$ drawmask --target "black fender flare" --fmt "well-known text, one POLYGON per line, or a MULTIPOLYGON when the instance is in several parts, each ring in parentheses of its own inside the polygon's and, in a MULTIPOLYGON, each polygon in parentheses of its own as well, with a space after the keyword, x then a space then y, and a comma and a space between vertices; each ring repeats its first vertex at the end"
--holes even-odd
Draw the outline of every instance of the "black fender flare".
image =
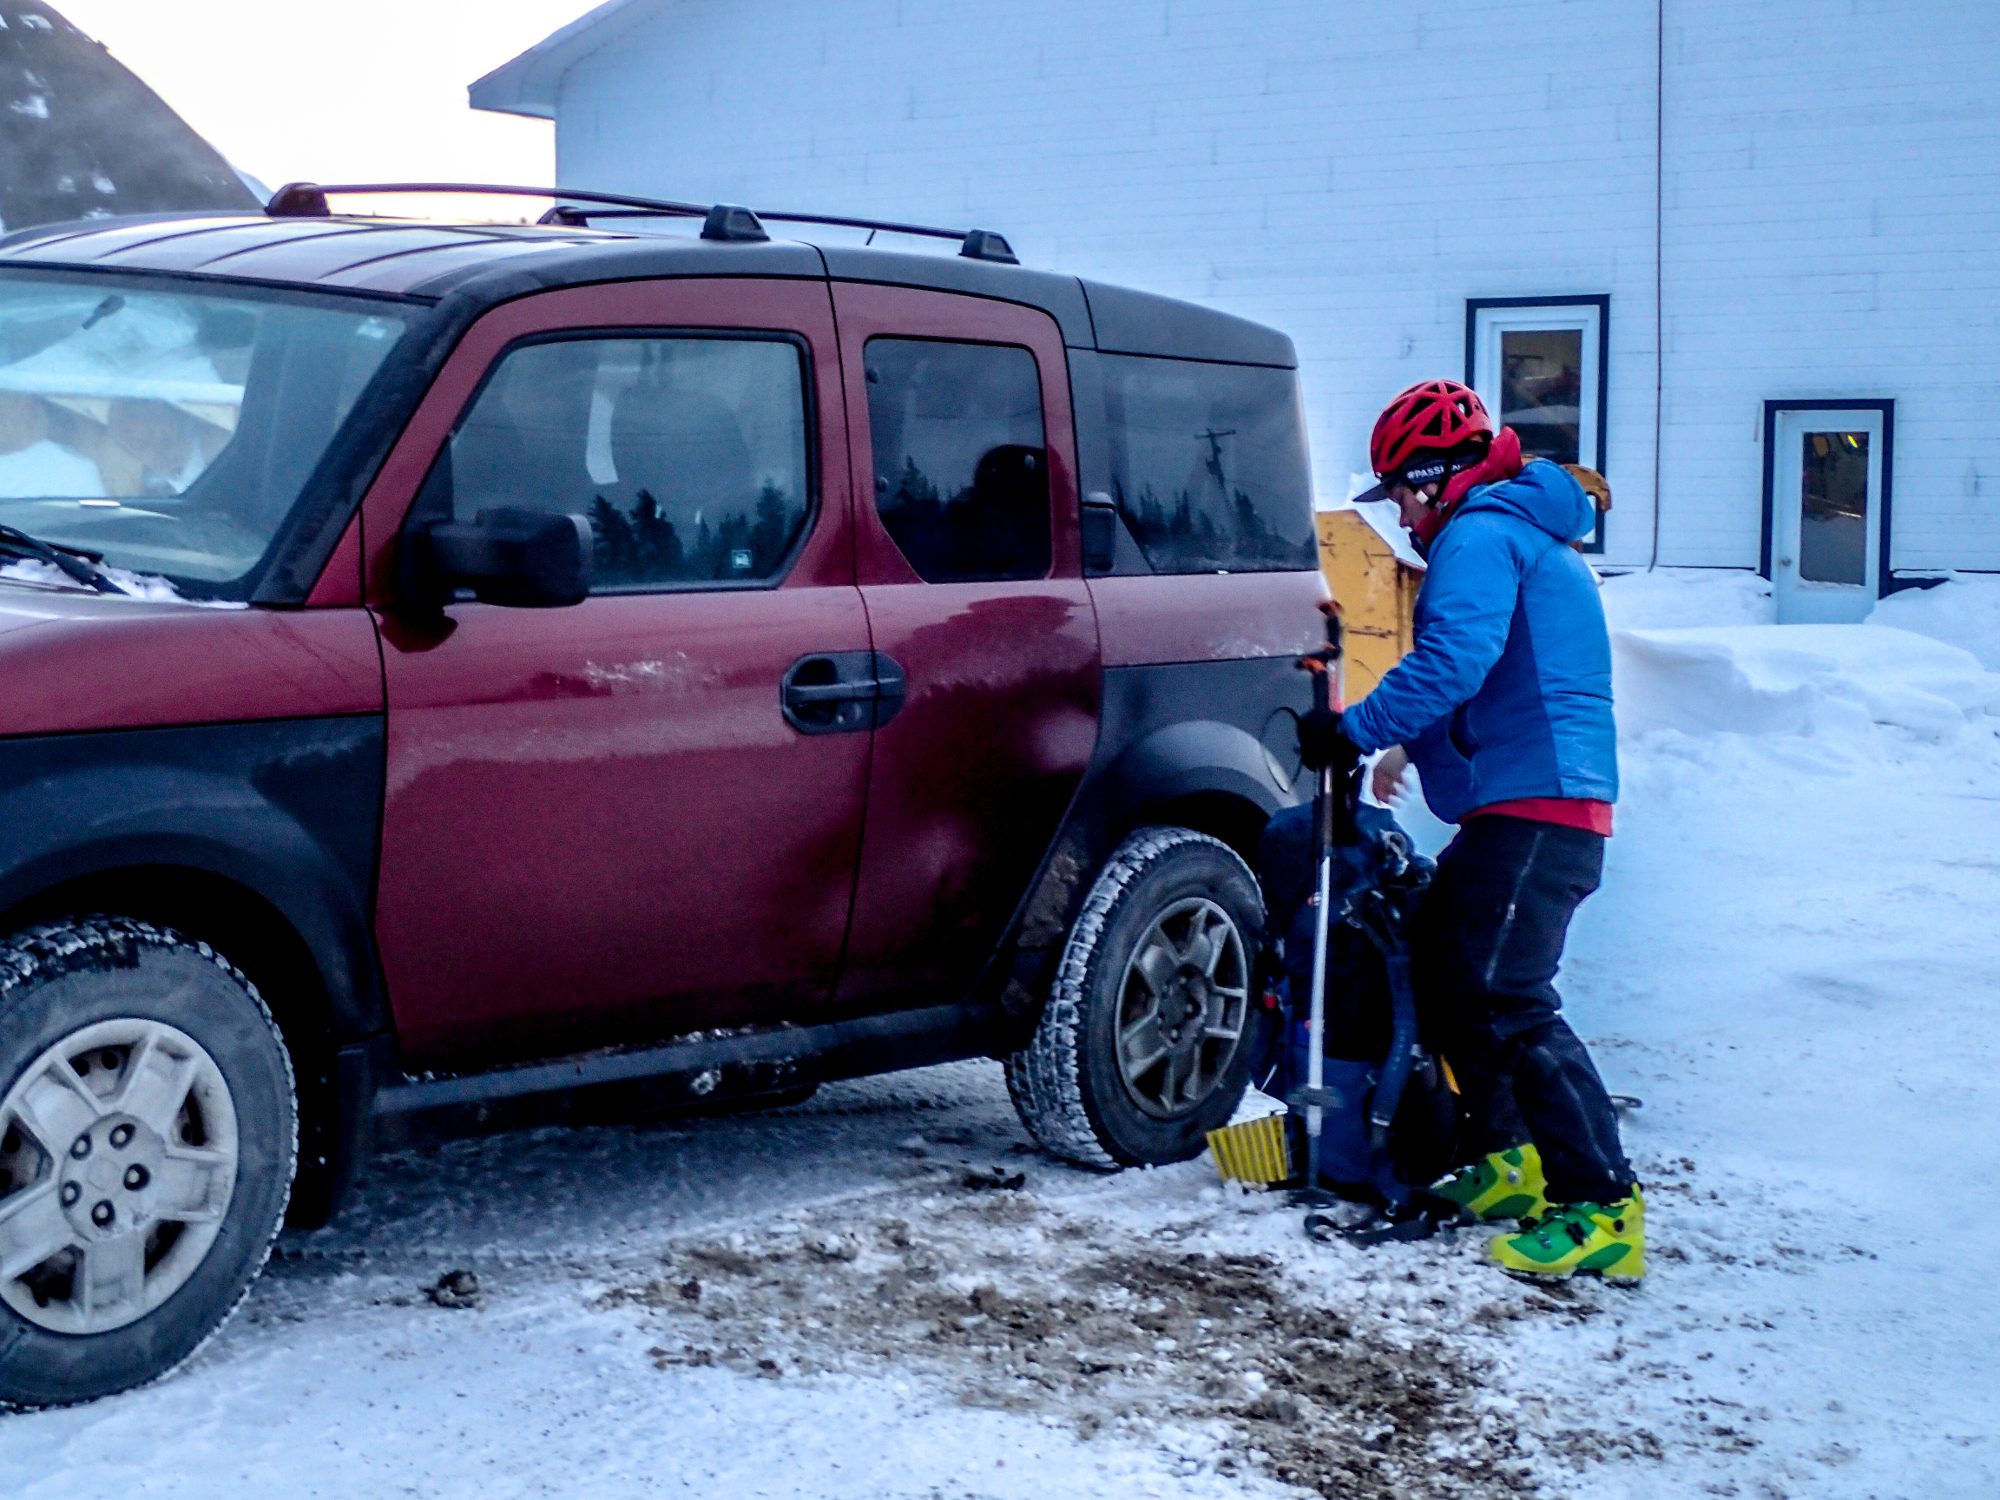
MULTIPOLYGON (((184 809, 179 828, 137 828, 44 852, 0 876, 0 912, 34 906, 37 897, 99 876, 151 870, 168 879, 175 870, 213 876, 242 888, 271 905, 298 936, 319 971, 336 1043, 354 1042, 389 1029, 386 999, 375 971, 365 916, 355 909, 335 871, 297 825, 270 809, 261 816, 237 807, 229 812, 230 833, 250 832, 270 857, 254 858, 243 855, 213 829, 200 829, 202 809, 184 809)), ((10 815, 5 798, 0 798, 0 820, 10 815)))
POLYGON ((267 997, 293 1044, 302 1108, 298 1179, 293 1190, 291 1222, 309 1228, 330 1216, 364 1154, 372 1096, 380 1081, 397 1075, 391 1013, 372 937, 372 897, 380 835, 384 761, 384 718, 365 715, 0 739, 0 910, 14 925, 78 912, 78 907, 109 908, 223 937, 224 956, 311 965, 319 993, 267 997), (271 912, 291 929, 289 935, 270 935, 271 912))
POLYGON ((372 887, 380 823, 382 723, 376 715, 350 718, 42 737, 0 741, 0 825, 9 831, 0 851, 0 912, 35 911, 40 900, 64 886, 129 870, 199 872, 239 886, 269 905, 292 927, 319 972, 336 1045, 354 1042, 389 1031, 392 1020, 371 937, 372 887))
POLYGON ((1298 800, 1287 784, 1287 772, 1259 739, 1241 727, 1213 720, 1184 720, 1149 731, 1086 776, 1039 875, 1016 920, 1011 938, 1017 950, 1046 949, 1061 944, 1082 902, 1090 879, 1130 830, 1197 804, 1236 804, 1252 811, 1241 822, 1259 827, 1273 814, 1298 800))
POLYGON ((1196 795, 1217 794, 1235 797, 1256 807, 1265 818, 1298 800, 1290 794, 1289 776, 1260 739, 1236 725, 1206 719, 1182 721, 1154 730, 1125 749, 1088 784, 1090 799, 1102 820, 1128 828, 1145 819, 1146 809, 1163 807, 1196 795))
POLYGON ((1304 800, 1311 788, 1296 764, 1293 717, 1309 706, 1309 685, 1291 658, 1259 658, 1107 670, 1098 748, 1038 873, 971 996, 999 1012, 999 1051, 1017 1042, 1033 1024, 1066 936, 1102 863, 1132 828, 1163 819, 1228 824, 1204 829, 1222 836, 1234 830, 1240 853, 1274 812, 1304 800))

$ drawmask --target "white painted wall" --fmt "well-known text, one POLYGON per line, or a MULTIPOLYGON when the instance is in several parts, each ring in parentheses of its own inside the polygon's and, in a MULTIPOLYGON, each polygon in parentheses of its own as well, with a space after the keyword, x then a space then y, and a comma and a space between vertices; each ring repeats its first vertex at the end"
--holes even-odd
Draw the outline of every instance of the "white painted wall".
POLYGON ((1761 403, 1767 399, 1850 397, 1896 399, 1892 568, 2000 570, 2000 165, 1993 152, 2000 107, 2000 4, 1886 0, 1668 1, 1665 180, 1667 389, 1662 562, 1755 562, 1761 509, 1761 403))
MULTIPOLYGON (((1612 296, 1607 470, 1617 490, 1606 562, 1645 563, 1653 548, 1656 7, 1652 0, 1506 0, 1445 10, 1399 0, 1018 0, 1004 7, 959 0, 631 0, 570 49, 553 96, 561 181, 571 185, 1000 228, 1028 262, 1205 301, 1286 329, 1299 345, 1321 497, 1343 497, 1381 402, 1415 378, 1463 374, 1466 297, 1608 293, 1612 296)), ((1981 490, 1999 482, 2000 175, 1986 149, 2000 101, 2000 5, 1842 0, 1666 0, 1666 383, 1662 563, 1755 565, 1761 518, 1761 401, 1777 397, 1888 396, 1896 398, 1896 567, 2000 568, 2000 526, 1981 490)))

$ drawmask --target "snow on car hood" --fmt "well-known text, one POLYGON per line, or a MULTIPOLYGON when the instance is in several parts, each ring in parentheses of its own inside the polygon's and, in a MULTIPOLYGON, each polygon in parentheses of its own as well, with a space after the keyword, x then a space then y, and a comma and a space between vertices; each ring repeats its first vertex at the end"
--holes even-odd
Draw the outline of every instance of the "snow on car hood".
MULTIPOLYGON (((237 601, 188 599, 166 578, 113 567, 100 569, 106 577, 124 591, 124 596, 152 603, 177 603, 194 607, 237 610, 249 608, 247 603, 237 601)), ((0 561, 0 582, 34 587, 76 591, 79 587, 74 580, 53 565, 34 558, 0 561)))

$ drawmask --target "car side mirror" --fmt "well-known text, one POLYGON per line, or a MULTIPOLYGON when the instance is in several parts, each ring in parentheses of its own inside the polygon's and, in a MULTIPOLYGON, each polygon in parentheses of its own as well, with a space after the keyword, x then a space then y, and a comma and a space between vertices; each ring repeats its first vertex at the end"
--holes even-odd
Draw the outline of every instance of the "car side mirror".
POLYGON ((1080 518, 1083 565, 1087 573, 1108 573, 1115 564, 1117 530, 1120 523, 1116 506, 1104 492, 1093 491, 1086 494, 1081 504, 1080 518))
POLYGON ((429 554, 430 574, 444 588, 469 587, 480 602, 519 607, 557 607, 577 604, 587 597, 592 583, 594 540, 588 520, 578 513, 564 514, 519 507, 481 509, 472 522, 440 521, 431 523, 420 532, 429 554))

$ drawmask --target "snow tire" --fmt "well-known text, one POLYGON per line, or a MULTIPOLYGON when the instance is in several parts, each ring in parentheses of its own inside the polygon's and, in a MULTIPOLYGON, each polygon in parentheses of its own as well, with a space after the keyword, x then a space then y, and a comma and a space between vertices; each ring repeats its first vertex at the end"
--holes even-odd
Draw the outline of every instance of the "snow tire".
MULTIPOLYGON (((258 990, 226 957, 169 929, 124 917, 95 915, 37 925, 0 940, 0 1098, 7 1177, 0 1185, 0 1258, 13 1249, 0 1302, 0 1406, 29 1409, 81 1402, 155 1381, 181 1367, 228 1321, 264 1265, 287 1208, 297 1156, 296 1086, 287 1047, 258 990), (72 1176, 82 1185, 82 1212, 96 1199, 108 1229, 93 1242, 85 1220, 72 1247, 28 1267, 18 1264, 41 1243, 27 1236, 27 1199, 38 1192, 76 1214, 72 1176), (90 1250, 120 1232, 139 1243, 114 1259, 127 1262, 110 1314, 90 1304, 90 1250), (72 1140, 37 1143, 28 1121, 72 1140), (134 1161, 150 1141, 152 1181, 134 1161), (123 1029, 140 1039, 120 1050, 114 1041, 123 1029), (154 1114, 172 1122, 164 1132, 144 1123, 154 1114), (150 1232, 121 1229, 125 1222, 151 1224, 150 1232), (40 1071, 48 1089, 30 1093, 40 1071)), ((36 1219, 41 1235, 69 1233, 44 1210, 36 1219)))
POLYGON ((1259 1042, 1261 1012, 1244 995, 1235 1047, 1198 1096, 1170 1112, 1144 1105, 1121 1072, 1119 1031, 1121 999, 1135 954, 1165 915, 1179 909, 1208 912, 1218 934, 1245 958, 1241 987, 1248 989, 1247 959, 1264 916, 1260 890, 1253 874, 1237 853, 1213 837, 1182 827, 1150 826, 1133 831, 1105 863, 1072 926, 1046 1006, 1031 1040, 1005 1062, 1009 1092, 1024 1124, 1044 1149, 1081 1165, 1107 1170, 1188 1160, 1204 1149, 1206 1133, 1228 1122, 1241 1100, 1259 1042))

